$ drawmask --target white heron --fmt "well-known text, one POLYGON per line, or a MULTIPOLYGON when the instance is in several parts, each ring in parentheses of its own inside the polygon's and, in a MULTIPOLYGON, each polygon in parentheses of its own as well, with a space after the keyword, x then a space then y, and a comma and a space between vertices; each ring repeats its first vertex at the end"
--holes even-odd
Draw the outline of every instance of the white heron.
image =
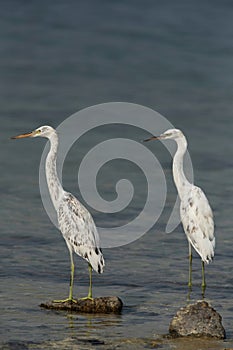
POLYGON ((159 136, 153 136, 145 141, 145 142, 153 140, 162 139, 162 140, 171 139, 175 140, 177 144, 177 150, 173 159, 173 177, 179 196, 181 202, 180 205, 180 214, 183 227, 189 243, 189 278, 188 285, 191 289, 192 283, 192 246, 200 256, 202 260, 202 289, 204 293, 206 285, 205 276, 205 263, 209 263, 213 259, 214 255, 215 242, 213 214, 208 201, 204 193, 200 188, 189 182, 185 176, 183 168, 183 158, 187 148, 187 141, 181 130, 177 129, 169 129, 159 136))
POLYGON ((89 289, 87 297, 82 299, 92 299, 92 269, 99 273, 102 273, 105 264, 102 252, 100 246, 99 236, 93 219, 89 212, 71 193, 67 192, 63 189, 58 177, 56 164, 58 144, 58 135, 55 129, 50 126, 41 126, 35 130, 26 134, 22 134, 12 137, 14 139, 41 137, 49 139, 50 143, 50 149, 46 159, 45 166, 46 176, 48 187, 52 202, 57 213, 58 225, 67 245, 70 255, 71 269, 69 295, 67 299, 58 301, 63 302, 67 301, 72 302, 76 302, 73 298, 74 269, 73 252, 74 252, 83 258, 88 262, 89 270, 89 289))

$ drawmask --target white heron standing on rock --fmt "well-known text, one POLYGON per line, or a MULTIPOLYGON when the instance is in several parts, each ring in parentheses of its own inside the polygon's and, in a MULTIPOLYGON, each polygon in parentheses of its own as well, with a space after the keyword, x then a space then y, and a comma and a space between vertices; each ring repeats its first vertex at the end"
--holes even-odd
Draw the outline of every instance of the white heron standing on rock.
POLYGON ((102 252, 100 247, 99 236, 95 224, 91 215, 89 212, 71 193, 67 192, 63 189, 58 177, 56 163, 57 159, 58 137, 56 130, 49 126, 42 126, 29 133, 18 135, 11 138, 18 139, 32 137, 43 137, 49 139, 50 143, 50 149, 46 159, 45 168, 48 187, 52 202, 57 214, 59 228, 65 240, 70 253, 71 269, 70 282, 69 297, 64 300, 58 300, 58 302, 76 302, 73 298, 74 267, 73 252, 74 252, 86 260, 89 266, 89 275, 90 279, 88 296, 82 299, 92 299, 92 269, 99 273, 102 273, 105 264, 102 252))
POLYGON ((173 159, 173 175, 181 203, 180 204, 180 214, 183 227, 189 243, 189 278, 188 285, 191 289, 192 283, 192 251, 191 247, 193 247, 200 256, 202 260, 202 287, 203 295, 206 287, 205 274, 205 267, 204 263, 209 263, 214 257, 215 240, 214 233, 214 224, 212 211, 208 201, 204 193, 200 188, 189 182, 185 176, 183 168, 183 158, 187 148, 187 141, 181 130, 177 129, 169 129, 159 136, 154 136, 144 141, 174 139, 177 144, 177 150, 173 159))

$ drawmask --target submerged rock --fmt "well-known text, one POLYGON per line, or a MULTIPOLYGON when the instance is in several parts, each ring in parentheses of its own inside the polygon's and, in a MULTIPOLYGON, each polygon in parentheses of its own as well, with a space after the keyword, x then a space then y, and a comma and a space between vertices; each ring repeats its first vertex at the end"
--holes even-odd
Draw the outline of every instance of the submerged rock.
POLYGON ((112 297, 102 297, 91 299, 78 299, 72 302, 71 301, 63 302, 52 301, 45 303, 40 304, 40 308, 41 307, 48 309, 63 310, 82 313, 99 313, 106 314, 113 313, 118 314, 122 311, 123 304, 120 298, 114 296, 112 297))
POLYGON ((225 332, 224 328, 222 324, 222 318, 218 312, 214 309, 205 301, 199 301, 199 302, 182 307, 176 314, 173 318, 170 324, 169 332, 172 337, 184 337, 188 336, 205 337, 211 337, 221 339, 225 339, 225 332))

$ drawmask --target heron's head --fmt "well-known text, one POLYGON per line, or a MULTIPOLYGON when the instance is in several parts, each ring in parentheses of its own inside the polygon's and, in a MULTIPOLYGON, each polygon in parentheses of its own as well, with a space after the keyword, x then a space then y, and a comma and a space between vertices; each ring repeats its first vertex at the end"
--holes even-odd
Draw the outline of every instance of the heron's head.
POLYGON ((54 129, 50 126, 42 126, 38 128, 31 132, 22 134, 16 136, 10 137, 13 139, 25 138, 32 137, 42 137, 49 138, 54 134, 56 133, 55 129, 54 129))
POLYGON ((169 129, 162 134, 158 136, 153 136, 150 138, 143 141, 146 142, 159 139, 173 139, 175 140, 184 137, 184 136, 181 130, 177 129, 169 129))

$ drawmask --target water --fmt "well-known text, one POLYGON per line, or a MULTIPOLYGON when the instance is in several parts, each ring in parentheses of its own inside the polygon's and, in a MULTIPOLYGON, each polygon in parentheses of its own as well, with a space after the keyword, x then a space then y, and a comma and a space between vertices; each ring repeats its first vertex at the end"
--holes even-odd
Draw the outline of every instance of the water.
MULTIPOLYGON (((232 3, 227 1, 166 2, 158 1, 101 1, 61 1, 54 2, 18 1, 2 2, 0 27, 1 37, 0 61, 1 81, 0 107, 1 111, 1 257, 1 309, 1 345, 3 349, 92 349, 144 349, 158 346, 164 349, 221 349, 233 347, 232 319, 232 278, 231 273, 233 252, 231 234, 233 221, 232 212, 232 120, 232 3), (44 140, 11 141, 9 137, 20 132, 25 132, 44 124, 59 125, 66 117, 80 109, 94 104, 112 101, 127 101, 151 107, 166 116, 172 124, 184 130, 189 140, 189 148, 195 171, 195 182, 205 189, 215 213, 217 243, 215 260, 206 270, 207 284, 206 297, 222 316, 227 335, 227 341, 213 341, 169 340, 162 337, 167 333, 170 320, 178 308, 185 305, 187 297, 187 242, 180 226, 171 234, 163 233, 176 197, 176 191, 171 180, 170 155, 161 145, 149 145, 150 149, 156 152, 165 171, 168 184, 168 195, 164 211, 154 228, 131 245, 103 251, 107 264, 105 273, 101 276, 94 275, 94 295, 119 295, 125 306, 121 316, 75 315, 42 310, 37 306, 42 302, 67 296, 70 261, 64 241, 45 213, 39 193, 38 171, 44 140)), ((135 201, 124 214, 106 215, 92 211, 96 221, 107 226, 126 220, 137 212, 145 186, 140 173, 125 165, 119 174, 135 182, 135 201)), ((65 165, 65 187, 78 196, 76 166, 89 146, 86 140, 79 149, 72 150, 65 165)), ((118 129, 93 132, 92 143, 99 142, 100 137, 127 137, 140 140, 149 135, 143 131, 120 127, 118 129)), ((119 167, 112 165, 103 170, 99 184, 103 196, 114 196, 115 176, 119 167)), ((76 258, 75 294, 85 295, 87 291, 88 275, 85 262, 76 258)), ((194 257, 194 284, 192 300, 200 299, 200 258, 194 257)))

